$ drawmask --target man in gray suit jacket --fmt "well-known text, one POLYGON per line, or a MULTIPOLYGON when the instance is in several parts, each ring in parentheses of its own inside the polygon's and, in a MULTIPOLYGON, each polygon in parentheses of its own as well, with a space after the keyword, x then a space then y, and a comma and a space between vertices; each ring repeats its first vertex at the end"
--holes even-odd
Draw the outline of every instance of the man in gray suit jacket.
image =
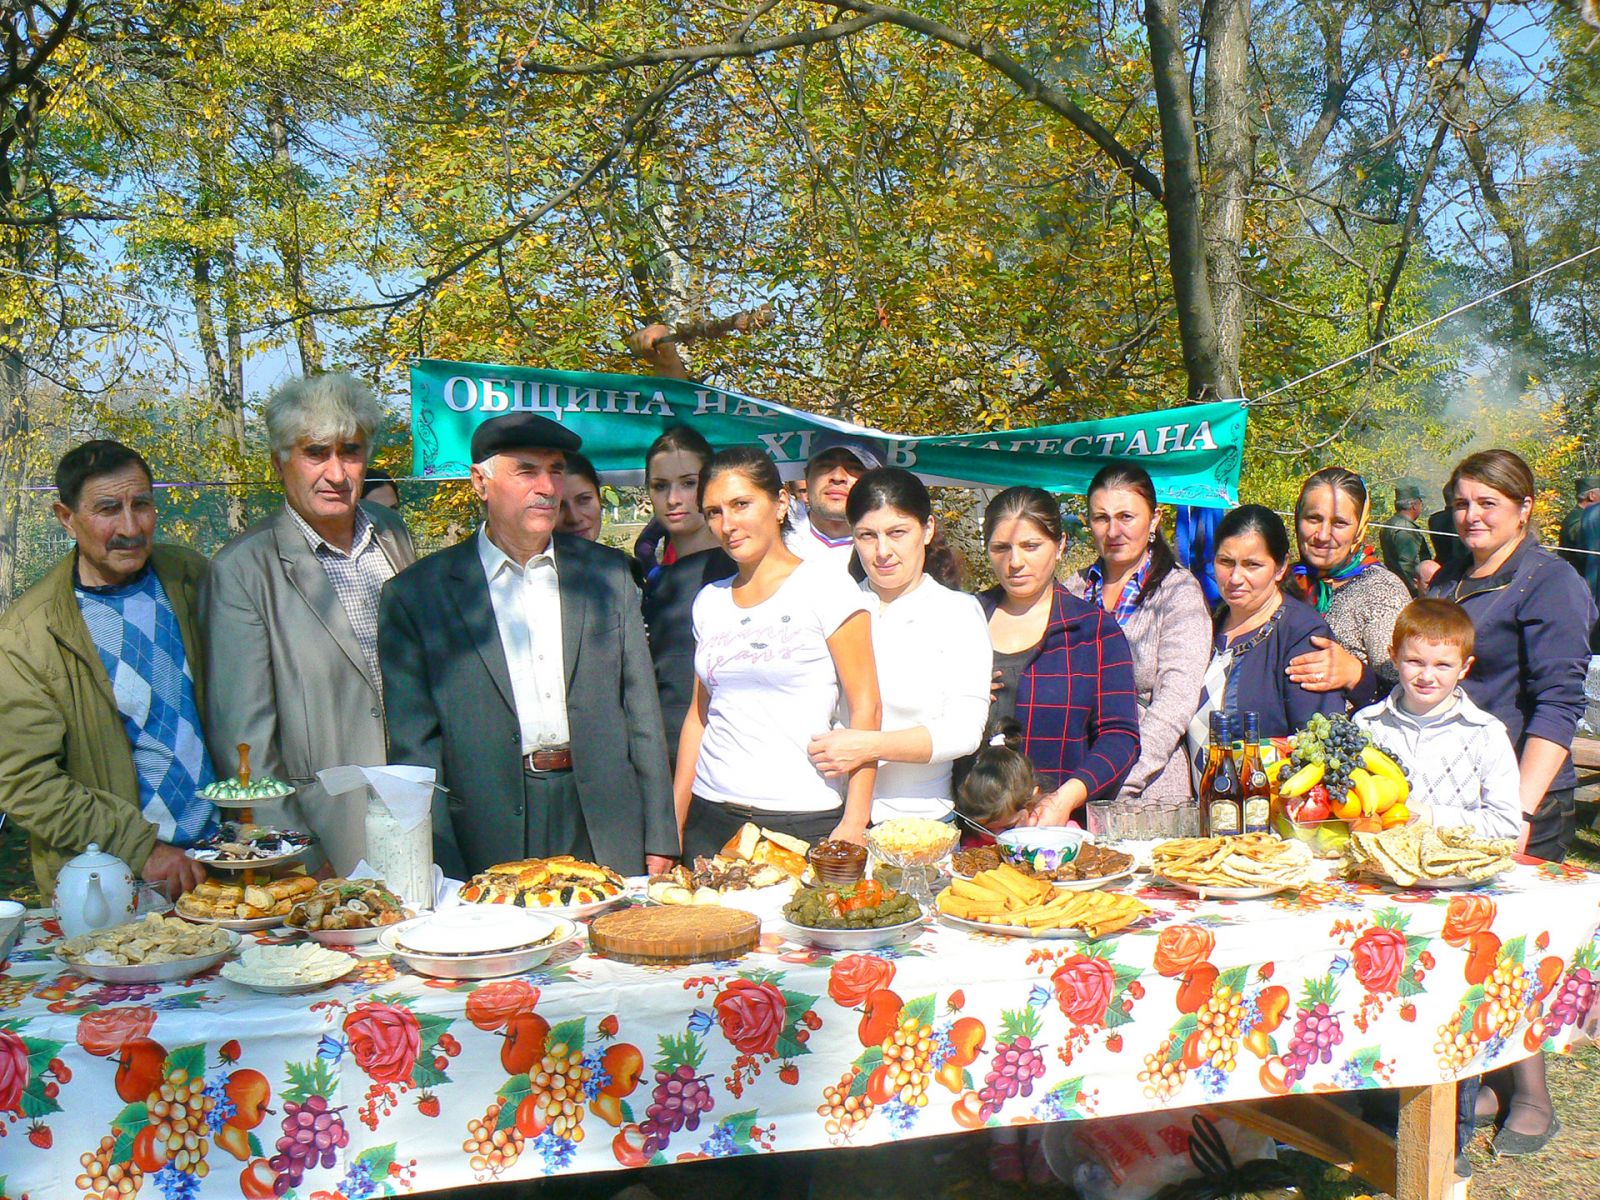
POLYGON ((382 765, 386 760, 381 679, 377 662, 377 604, 382 586, 415 558, 410 536, 399 517, 382 506, 359 503, 366 462, 383 412, 365 386, 349 375, 328 375, 292 382, 272 396, 265 413, 275 472, 283 483, 286 506, 234 539, 215 557, 202 594, 207 633, 207 741, 220 776, 237 770, 237 744, 252 746, 252 771, 294 781, 301 790, 280 818, 316 833, 335 872, 347 873, 365 853, 365 807, 358 797, 329 798, 313 778, 317 770, 347 764, 382 765))
POLYGON ((579 448, 579 438, 556 423, 530 413, 514 413, 482 423, 472 438, 472 484, 486 506, 486 523, 474 537, 419 561, 383 589, 378 643, 386 693, 390 762, 434 767, 449 793, 434 802, 435 859, 448 874, 463 878, 502 861, 565 854, 598 861, 626 874, 664 870, 679 849, 657 692, 632 572, 625 554, 578 537, 555 534, 567 451, 579 448))

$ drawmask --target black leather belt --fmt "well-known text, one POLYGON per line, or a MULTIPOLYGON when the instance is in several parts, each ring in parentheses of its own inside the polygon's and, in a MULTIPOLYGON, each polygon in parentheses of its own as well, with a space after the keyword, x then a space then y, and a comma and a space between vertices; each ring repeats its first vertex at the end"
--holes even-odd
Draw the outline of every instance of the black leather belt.
POLYGON ((526 770, 537 772, 569 771, 572 767, 572 757, 570 748, 542 749, 523 756, 523 763, 526 770))

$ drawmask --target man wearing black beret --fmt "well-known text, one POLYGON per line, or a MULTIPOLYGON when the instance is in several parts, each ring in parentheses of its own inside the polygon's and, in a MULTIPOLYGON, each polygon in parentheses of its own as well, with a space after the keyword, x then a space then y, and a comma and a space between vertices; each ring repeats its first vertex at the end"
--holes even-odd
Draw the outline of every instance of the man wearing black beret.
POLYGON ((553 531, 559 514, 567 451, 579 449, 580 438, 556 422, 531 413, 513 413, 481 423, 471 439, 471 484, 486 509, 485 522, 474 537, 418 561, 385 587, 380 608, 379 653, 386 697, 389 762, 435 767, 445 792, 434 807, 435 858, 447 875, 464 878, 499 862, 564 854, 597 861, 627 875, 666 869, 679 846, 656 684, 629 559, 618 550, 553 531))

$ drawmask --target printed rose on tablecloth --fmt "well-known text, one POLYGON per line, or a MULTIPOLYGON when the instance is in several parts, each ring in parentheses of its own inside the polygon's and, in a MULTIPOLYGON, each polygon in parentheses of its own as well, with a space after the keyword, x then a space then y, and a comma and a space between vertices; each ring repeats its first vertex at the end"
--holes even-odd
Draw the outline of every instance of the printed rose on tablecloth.
POLYGON ((1351 949, 1351 966, 1356 978, 1368 992, 1388 994, 1395 992, 1402 971, 1407 961, 1407 940, 1401 930, 1374 926, 1367 929, 1358 937, 1351 949))
POLYGON ((1495 900, 1478 892, 1453 896, 1450 900, 1442 933, 1443 938, 1449 945, 1459 948, 1468 944, 1474 934, 1489 931, 1497 915, 1495 900))
POLYGON ((86 1052, 97 1057, 107 1057, 116 1053, 128 1043, 147 1037, 157 1020, 157 1013, 147 1006, 104 1009, 83 1015, 77 1023, 76 1041, 86 1052))
POLYGON ((401 1083, 409 1080, 421 1049, 420 1027, 414 1014, 408 1008, 380 1003, 360 1005, 344 1019, 343 1028, 349 1040, 351 1054, 364 1072, 377 1083, 401 1083))
POLYGON ((1215 943, 1214 934, 1203 926, 1185 924, 1163 928, 1158 936, 1153 965, 1159 974, 1168 978, 1178 977, 1209 958, 1215 943))
POLYGON ((465 1016, 476 1028, 488 1032, 497 1031, 519 1014, 532 1012, 540 996, 540 990, 521 978, 488 982, 477 987, 468 998, 465 1005, 465 1016))
POLYGON ((743 1054, 771 1054, 785 1025, 787 1004, 783 993, 773 983, 735 979, 714 1000, 713 1007, 724 1035, 733 1046, 743 1054))
POLYGON ((869 995, 875 991, 889 987, 897 970, 892 962, 873 955, 850 955, 836 962, 830 972, 828 990, 830 998, 841 1007, 852 1009, 860 1007, 869 995))
POLYGON ((0 1029, 0 1112, 20 1112, 22 1097, 29 1081, 30 1069, 28 1049, 19 1036, 8 1030, 0 1029))
POLYGON ((1075 1024, 1096 1024, 1104 1022, 1107 1008, 1116 984, 1115 969, 1103 959, 1081 955, 1074 955, 1057 968, 1051 977, 1056 1000, 1063 1014, 1075 1024))

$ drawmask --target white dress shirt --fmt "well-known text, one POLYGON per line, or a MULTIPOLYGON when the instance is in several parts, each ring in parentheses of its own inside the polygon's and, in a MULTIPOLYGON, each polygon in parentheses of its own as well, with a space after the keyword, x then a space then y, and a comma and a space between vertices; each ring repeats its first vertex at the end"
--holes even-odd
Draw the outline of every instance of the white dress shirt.
POLYGON ((565 692, 561 605, 554 542, 522 566, 516 563, 487 536, 486 524, 479 529, 478 547, 511 680, 524 755, 540 749, 567 747, 570 737, 565 692))

